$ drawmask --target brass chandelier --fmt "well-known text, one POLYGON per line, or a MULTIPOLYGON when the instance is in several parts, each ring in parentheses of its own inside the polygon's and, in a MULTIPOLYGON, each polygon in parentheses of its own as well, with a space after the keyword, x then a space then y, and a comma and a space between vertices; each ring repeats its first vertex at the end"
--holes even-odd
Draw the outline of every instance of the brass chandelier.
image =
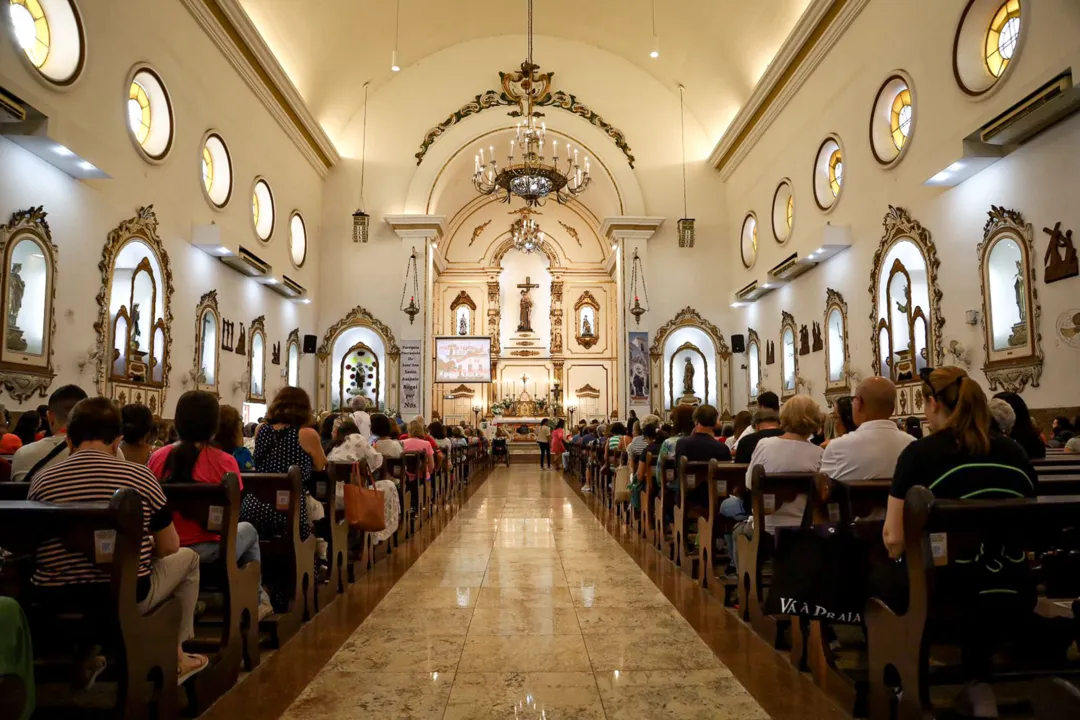
POLYGON ((515 138, 510 141, 506 165, 500 169, 493 145, 489 149, 489 157, 481 147, 474 159, 473 185, 478 192, 508 203, 516 196, 522 199, 528 207, 542 206, 552 196, 562 205, 586 190, 590 182, 590 159, 585 155, 583 163, 579 162, 579 151, 566 143, 561 161, 557 140, 550 141, 550 159, 546 155, 546 124, 536 120, 544 115, 534 109, 535 104, 546 93, 547 83, 540 82, 536 75, 539 66, 533 63, 533 1, 528 1, 527 58, 522 64, 520 85, 523 95, 522 111, 513 111, 510 115, 524 115, 524 120, 517 125, 515 138))

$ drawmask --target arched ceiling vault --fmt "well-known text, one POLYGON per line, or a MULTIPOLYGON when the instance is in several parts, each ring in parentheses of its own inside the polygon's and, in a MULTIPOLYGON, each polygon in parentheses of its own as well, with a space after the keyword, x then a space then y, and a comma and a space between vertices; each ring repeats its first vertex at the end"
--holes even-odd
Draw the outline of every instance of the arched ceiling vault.
MULTIPOLYGON (((673 88, 682 83, 688 88, 687 109, 705 130, 710 143, 716 143, 808 5, 810 0, 656 0, 656 30, 660 40, 660 58, 649 58, 652 41, 651 0, 543 0, 535 6, 536 60, 544 70, 559 70, 565 79, 573 58, 545 55, 544 36, 568 39, 601 48, 650 73, 666 87, 673 88)), ((389 67, 394 38, 396 2, 360 2, 356 0, 239 0, 314 115, 332 137, 351 123, 361 109, 364 83, 370 81, 372 92, 394 79, 389 67)), ((441 50, 472 40, 522 34, 525 26, 525 0, 400 0, 400 36, 396 42, 401 63, 405 71, 441 50)))

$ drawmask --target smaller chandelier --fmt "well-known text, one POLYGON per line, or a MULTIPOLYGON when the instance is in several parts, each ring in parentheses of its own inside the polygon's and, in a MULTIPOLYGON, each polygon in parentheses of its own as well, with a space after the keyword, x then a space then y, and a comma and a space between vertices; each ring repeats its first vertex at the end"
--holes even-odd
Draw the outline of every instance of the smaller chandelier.
POLYGON ((521 211, 521 216, 511 226, 511 238, 513 248, 527 254, 540 251, 545 241, 545 235, 539 228, 539 224, 531 216, 527 208, 521 211))

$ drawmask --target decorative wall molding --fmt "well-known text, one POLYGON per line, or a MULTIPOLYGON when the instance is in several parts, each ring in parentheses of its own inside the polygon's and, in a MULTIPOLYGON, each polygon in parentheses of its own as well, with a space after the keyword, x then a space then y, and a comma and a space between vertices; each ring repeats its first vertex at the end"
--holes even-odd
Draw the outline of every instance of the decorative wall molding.
MULTIPOLYGON (((524 111, 524 97, 517 88, 523 78, 520 69, 509 73, 499 72, 503 92, 487 90, 465 103, 426 133, 416 154, 416 164, 420 165, 430 148, 441 135, 464 119, 489 109, 502 106, 519 108, 509 113, 512 116, 521 116, 524 111)), ((534 103, 535 107, 555 108, 577 115, 605 133, 623 153, 630 167, 634 168, 635 158, 623 132, 609 123, 593 109, 578 100, 575 95, 561 91, 551 92, 550 85, 555 72, 537 73, 536 79, 544 85, 542 93, 534 103)), ((184 0, 191 3, 196 0, 184 0)))
POLYGON ((710 155, 709 162, 719 171, 722 180, 728 180, 741 161, 746 157, 867 4, 870 0, 812 0, 744 104, 710 155))
POLYGON ((328 328, 318 349, 316 355, 321 360, 329 359, 332 349, 332 343, 339 333, 350 326, 363 326, 371 328, 379 334, 385 342, 387 356, 393 360, 400 356, 400 351, 391 329, 372 315, 368 310, 358 305, 352 309, 343 317, 328 328))
POLYGON ((559 223, 567 233, 569 235, 575 240, 579 247, 583 247, 578 231, 573 227, 559 220, 559 223))
POLYGON ((302 98, 244 10, 239 0, 180 0, 183 4, 268 111, 311 164, 321 178, 325 178, 331 168, 341 160, 335 147, 305 104, 302 98))
POLYGON ((451 302, 450 309, 452 313, 460 306, 464 305, 468 306, 471 310, 475 311, 477 307, 476 303, 471 298, 466 290, 461 290, 456 298, 451 302))
POLYGON ((695 310, 688 306, 677 313, 673 319, 662 326, 656 333, 650 349, 650 355, 654 358, 662 357, 664 343, 670 333, 681 327, 697 327, 706 331, 711 337, 715 345, 716 352, 723 357, 730 357, 731 351, 722 333, 716 325, 705 319, 695 310))
POLYGON ((491 218, 485 222, 478 225, 473 229, 471 237, 467 247, 471 247, 483 231, 492 221, 491 218))

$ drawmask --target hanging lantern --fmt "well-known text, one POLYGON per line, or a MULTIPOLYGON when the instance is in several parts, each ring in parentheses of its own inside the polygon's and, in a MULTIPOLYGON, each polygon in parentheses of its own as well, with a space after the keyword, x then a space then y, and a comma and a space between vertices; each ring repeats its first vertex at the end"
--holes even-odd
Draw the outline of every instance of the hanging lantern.
POLYGON ((642 263, 637 250, 635 248, 632 265, 631 295, 634 299, 629 311, 634 317, 637 325, 640 325, 640 319, 649 309, 649 305, 644 273, 642 267, 642 263), (644 305, 642 305, 640 295, 644 295, 645 301, 644 305), (639 296, 638 279, 640 275, 640 294, 639 296))
POLYGON ((680 218, 677 223, 679 247, 693 248, 695 239, 694 218, 680 218))
POLYGON ((369 230, 370 216, 361 209, 357 209, 353 214, 353 225, 352 238, 354 243, 364 243, 368 242, 369 236, 369 230))
POLYGON ((407 264, 405 280, 400 306, 400 309, 409 316, 410 324, 413 324, 416 316, 421 311, 416 300, 418 294, 418 280, 416 256, 415 248, 413 248, 410 258, 407 264), (405 304, 405 297, 408 291, 409 279, 411 273, 413 281, 413 288, 408 305, 405 304))
POLYGON ((363 210, 364 202, 363 198, 366 163, 366 132, 368 101, 368 89, 369 83, 365 82, 364 87, 364 108, 362 138, 361 163, 360 194, 359 208, 353 214, 353 225, 352 238, 354 243, 367 243, 369 238, 369 232, 370 216, 363 210))
POLYGON ((677 226, 678 236, 678 243, 680 248, 693 248, 695 239, 694 218, 687 217, 687 190, 686 169, 684 103, 684 86, 679 84, 680 96, 680 116, 682 159, 682 169, 684 212, 684 217, 678 220, 677 226))

